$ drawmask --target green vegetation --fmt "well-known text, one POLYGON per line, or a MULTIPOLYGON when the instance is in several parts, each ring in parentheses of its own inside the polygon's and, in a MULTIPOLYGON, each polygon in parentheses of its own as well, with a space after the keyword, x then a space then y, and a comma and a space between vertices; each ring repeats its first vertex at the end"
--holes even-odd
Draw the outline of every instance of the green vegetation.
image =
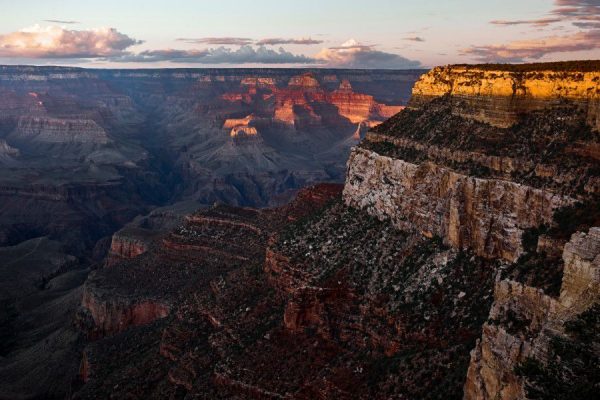
MULTIPOLYGON (((367 329, 364 335, 359 333, 360 341, 377 339, 382 342, 397 341, 399 348, 391 355, 385 355, 378 346, 368 346, 369 354, 364 360, 366 383, 372 392, 385 398, 460 399, 468 367, 470 351, 481 334, 481 326, 488 316, 493 297, 492 291, 498 263, 478 257, 470 252, 451 249, 439 237, 425 238, 421 235, 399 230, 389 221, 381 221, 362 210, 347 207, 339 200, 316 216, 299 221, 287 227, 275 246, 294 263, 301 266, 304 282, 307 286, 347 288, 349 298, 325 300, 326 319, 337 322, 346 318, 347 313, 358 313, 369 320, 356 322, 367 329)), ((352 324, 335 327, 341 332, 354 332, 357 328, 352 324)), ((349 342, 347 351, 356 351, 356 342, 349 342)), ((308 329, 304 332, 309 336, 316 333, 308 329)))

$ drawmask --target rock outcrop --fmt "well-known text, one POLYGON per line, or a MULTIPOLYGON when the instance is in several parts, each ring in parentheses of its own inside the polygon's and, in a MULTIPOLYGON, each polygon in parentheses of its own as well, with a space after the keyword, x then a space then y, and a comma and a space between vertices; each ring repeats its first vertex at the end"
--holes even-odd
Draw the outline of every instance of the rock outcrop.
POLYGON ((344 191, 344 198, 347 205, 364 209, 381 219, 391 219, 400 229, 407 230, 415 229, 430 237, 439 235, 448 244, 458 248, 471 248, 479 255, 492 258, 501 258, 514 262, 523 252, 521 244, 524 230, 552 222, 554 211, 573 203, 575 199, 503 180, 485 179, 463 175, 433 163, 414 164, 380 155, 369 150, 358 148, 351 154, 348 164, 347 182, 344 191))
POLYGON ((92 120, 72 120, 51 118, 31 117, 23 117, 19 119, 16 129, 9 137, 14 140, 23 141, 33 141, 47 143, 81 143, 106 144, 110 142, 110 139, 102 128, 92 120))
MULTIPOLYGON (((507 271, 520 271, 499 274, 495 285, 493 305, 481 339, 472 352, 464 393, 465 399, 525 399, 529 390, 546 390, 539 374, 551 374, 562 363, 556 341, 579 343, 571 331, 574 321, 587 312, 594 312, 600 300, 598 261, 598 161, 594 150, 599 142, 597 121, 600 67, 592 63, 530 66, 453 66, 435 69, 423 76, 415 86, 409 108, 373 130, 349 157, 344 199, 348 206, 357 207, 382 220, 389 220, 402 230, 417 232, 428 237, 440 236, 447 245, 464 250, 468 249, 483 257, 507 261, 507 271), (557 280, 560 294, 549 293, 557 280), (536 372, 528 372, 531 365, 536 365, 536 372), (509 276, 519 276, 523 281, 515 281, 509 276)), ((583 357, 598 357, 592 345, 590 354, 583 357)))
POLYGON ((460 66, 437 67, 426 74, 415 84, 411 106, 418 107, 434 98, 450 94, 456 106, 455 113, 500 127, 509 127, 517 121, 520 114, 545 108, 563 99, 571 100, 585 109, 590 125, 600 130, 600 73, 593 62, 573 62, 569 64, 543 64, 527 66, 460 66))
POLYGON ((142 231, 140 235, 137 235, 129 229, 127 232, 121 232, 115 233, 112 237, 106 264, 111 265, 118 263, 121 260, 134 258, 146 252, 150 245, 149 241, 144 232, 142 231))
POLYGON ((393 106, 377 103, 372 96, 353 92, 352 87, 349 81, 345 80, 340 83, 339 89, 333 92, 328 96, 328 100, 338 108, 340 115, 348 119, 353 123, 358 124, 369 121, 373 121, 372 126, 376 125, 376 121, 380 122, 396 114, 402 110, 405 106, 393 106))
POLYGON ((505 280, 497 282, 494 295, 494 303, 490 312, 489 320, 483 327, 483 336, 471 354, 471 362, 465 387, 465 399, 527 399, 524 379, 516 374, 516 368, 528 358, 546 360, 551 340, 566 335, 565 324, 600 302, 600 227, 593 227, 587 233, 577 232, 564 247, 563 257, 564 263, 564 273, 560 294, 557 299, 544 294, 543 291, 512 281, 505 280))
POLYGON ((79 316, 81 326, 89 339, 97 339, 109 335, 114 335, 127 329, 134 326, 145 325, 150 323, 157 319, 166 317, 170 311, 170 305, 151 299, 133 299, 126 297, 120 297, 110 292, 101 293, 97 290, 93 288, 93 277, 86 285, 84 289, 82 303, 84 309, 79 316))
POLYGON ((0 165, 14 165, 18 163, 15 159, 19 156, 20 153, 18 149, 11 146, 4 140, 0 138, 0 165))

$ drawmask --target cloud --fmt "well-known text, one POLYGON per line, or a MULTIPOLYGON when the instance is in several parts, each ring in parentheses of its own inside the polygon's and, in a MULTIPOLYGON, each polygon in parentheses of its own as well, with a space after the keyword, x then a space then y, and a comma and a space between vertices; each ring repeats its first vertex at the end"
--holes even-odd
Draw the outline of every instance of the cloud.
POLYGON ((323 43, 323 40, 317 40, 310 38, 293 39, 275 38, 268 38, 260 40, 255 44, 262 45, 280 45, 284 44, 305 45, 314 45, 323 43))
POLYGON ((352 39, 339 46, 322 49, 315 57, 318 60, 331 67, 352 68, 365 68, 400 69, 417 68, 421 66, 420 62, 407 59, 399 55, 385 52, 374 49, 374 46, 362 44, 352 39))
POLYGON ((600 0, 554 0, 555 8, 551 11, 549 16, 541 18, 528 20, 496 20, 490 21, 491 24, 504 26, 521 25, 530 25, 538 27, 544 27, 552 24, 564 22, 570 22, 574 25, 581 28, 596 28, 595 24, 587 24, 582 22, 587 21, 600 21, 600 0))
POLYGON ((278 51, 261 46, 255 48, 249 45, 245 45, 236 50, 233 50, 222 46, 214 49, 194 50, 178 50, 174 49, 162 50, 149 50, 134 54, 128 54, 110 58, 111 61, 122 62, 154 62, 165 61, 177 63, 220 64, 310 64, 316 63, 315 59, 301 55, 296 55, 281 48, 278 51))
POLYGON ((323 43, 323 41, 310 38, 293 39, 279 38, 267 38, 257 41, 250 38, 228 37, 209 37, 205 38, 179 38, 178 41, 189 43, 200 44, 232 46, 241 46, 255 44, 259 46, 270 45, 268 46, 277 45, 289 44, 300 45, 314 45, 323 43))
POLYGON ((0 57, 23 58, 47 58, 51 59, 64 58, 88 58, 111 57, 127 54, 126 49, 142 42, 119 32, 113 28, 102 28, 90 30, 70 30, 56 26, 43 27, 35 26, 16 32, 0 35, 0 57))
POLYGON ((554 9, 551 13, 556 15, 569 16, 583 16, 596 15, 600 14, 600 0, 555 0, 555 4, 558 8, 554 9))
POLYGON ((590 31, 585 31, 565 36, 554 36, 537 39, 513 41, 506 44, 482 46, 474 46, 463 51, 463 54, 474 56, 480 61, 487 62, 522 62, 528 59, 539 59, 547 54, 587 50, 591 50, 600 48, 600 30, 594 30, 590 31))
POLYGON ((45 22, 61 24, 66 24, 64 25, 72 24, 76 24, 80 23, 79 21, 69 20, 59 20, 51 19, 47 19, 43 21, 45 22))
POLYGON ((410 41, 419 42, 425 42, 425 39, 421 37, 417 36, 413 36, 415 37, 406 37, 402 40, 410 41))
MULTIPOLYGON (((177 41, 198 44, 215 44, 219 47, 203 49, 151 49, 138 52, 131 51, 131 47, 144 43, 112 28, 103 28, 87 30, 74 30, 59 26, 41 27, 37 26, 6 34, 0 34, 0 57, 16 59, 69 59, 74 62, 90 59, 120 63, 141 63, 164 62, 196 64, 293 64, 316 65, 345 68, 392 68, 396 69, 417 68, 421 66, 420 62, 407 59, 399 55, 378 50, 372 45, 367 45, 351 40, 340 46, 325 48, 313 57, 293 53, 281 47, 277 49, 269 47, 278 44, 318 44, 324 41, 308 38, 295 39, 275 38, 268 38, 257 41, 249 38, 227 37, 181 38, 177 41), (240 46, 236 50, 227 46, 240 46)), ((418 41, 422 38, 416 37, 408 40, 418 41)))
POLYGON ((238 45, 240 46, 252 44, 254 40, 249 38, 229 37, 206 37, 204 38, 178 38, 177 41, 182 41, 182 42, 198 44, 219 45, 238 45))
MULTIPOLYGON (((547 17, 536 19, 507 21, 501 20, 491 21, 492 24, 501 25, 531 25, 540 28, 560 22, 567 22, 571 24, 571 28, 579 28, 578 32, 562 36, 553 35, 535 39, 513 41, 505 44, 501 44, 478 46, 473 46, 463 51, 463 54, 474 56, 477 60, 485 62, 522 62, 528 60, 537 60, 548 54, 593 50, 600 49, 600 0, 554 0, 555 7, 547 17)), ((554 32, 563 25, 559 25, 552 28, 554 32)))
POLYGON ((563 18, 539 18, 541 19, 525 20, 496 20, 490 21, 491 24, 504 26, 519 25, 531 25, 540 27, 563 21, 563 18))

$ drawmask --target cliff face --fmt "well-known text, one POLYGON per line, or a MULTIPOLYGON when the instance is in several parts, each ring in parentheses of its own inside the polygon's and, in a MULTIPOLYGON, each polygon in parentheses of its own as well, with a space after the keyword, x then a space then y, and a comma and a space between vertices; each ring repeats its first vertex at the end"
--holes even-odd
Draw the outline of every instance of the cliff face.
POLYGON ((543 291, 512 281, 504 280, 496 283, 493 305, 488 322, 484 325, 482 338, 471 354, 471 362, 465 387, 465 399, 526 399, 525 380, 516 373, 516 368, 529 358, 548 360, 550 341, 568 337, 565 325, 598 303, 600 296, 600 228, 591 228, 587 233, 577 232, 564 247, 563 257, 564 263, 564 273, 559 298, 548 297, 543 291))
POLYGON ((550 224, 555 210, 573 203, 574 199, 506 181, 473 177, 457 173, 448 168, 432 163, 414 164, 384 156, 358 147, 352 154, 349 160, 344 196, 347 205, 364 209, 381 219, 391 219, 400 229, 407 230, 415 229, 430 237, 435 235, 443 238, 445 243, 458 248, 471 248, 479 255, 492 258, 500 258, 515 262, 523 250, 521 244, 524 230, 544 224, 550 224))
MULTIPOLYGON (((553 376, 549 381, 563 378, 552 375, 554 368, 566 368, 567 358, 555 344, 561 341, 583 347, 582 340, 571 331, 574 323, 597 308, 600 297, 598 282, 598 213, 598 159, 594 150, 599 143, 598 124, 599 69, 572 70, 569 65, 551 66, 547 71, 542 64, 537 71, 529 67, 457 66, 437 68, 422 76, 415 86, 409 108, 373 130, 350 156, 343 199, 348 206, 361 208, 379 219, 392 221, 399 229, 442 238, 445 243, 455 248, 468 249, 483 257, 508 261, 507 270, 498 275, 494 291, 494 302, 480 340, 473 351, 464 389, 464 399, 524 399, 532 389, 553 396, 540 376, 553 376), (530 370, 534 364, 538 375, 530 370)), ((598 357, 592 349, 584 357, 598 357)))
POLYGON ((542 64, 537 70, 519 71, 518 67, 508 71, 501 68, 479 68, 475 66, 460 66, 438 67, 423 75, 415 85, 410 106, 417 107, 434 98, 450 94, 456 106, 455 113, 500 127, 509 127, 517 121, 520 114, 544 108, 563 99, 567 99, 576 103, 586 111, 588 122, 596 129, 600 129, 600 72, 580 70, 546 70, 542 64))
POLYGON ((84 289, 82 301, 82 305, 87 312, 79 315, 80 325, 84 330, 89 339, 97 339, 105 336, 119 333, 133 326, 144 325, 152 322, 157 319, 166 317, 169 313, 170 309, 169 305, 150 299, 137 299, 133 301, 127 298, 121 298, 110 293, 100 294, 89 286, 93 284, 93 277, 84 289))

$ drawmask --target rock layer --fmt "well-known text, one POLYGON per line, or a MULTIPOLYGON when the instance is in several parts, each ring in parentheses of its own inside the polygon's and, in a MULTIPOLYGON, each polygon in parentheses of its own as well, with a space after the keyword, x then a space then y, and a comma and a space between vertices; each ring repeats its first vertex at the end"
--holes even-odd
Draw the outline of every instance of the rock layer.
POLYGON ((533 69, 514 67, 507 70, 500 66, 484 68, 473 66, 459 66, 437 67, 421 77, 414 87, 411 106, 418 107, 434 98, 447 95, 451 96, 457 106, 455 113, 500 127, 508 127, 517 121, 520 114, 547 107, 563 99, 569 99, 581 105, 587 111, 589 124, 600 130, 600 71, 596 70, 577 69, 575 65, 572 70, 565 70, 566 65, 556 70, 546 68, 541 63, 538 68, 533 69))
POLYGON ((447 243, 457 248, 471 248, 479 255, 487 257, 498 257, 514 262, 523 251, 521 245, 523 230, 545 224, 550 224, 555 210, 573 203, 574 199, 506 181, 466 176, 432 163, 418 165, 380 155, 368 150, 358 148, 353 151, 348 163, 347 180, 344 191, 344 198, 347 205, 362 208, 381 219, 390 219, 401 229, 416 229, 428 236, 438 235, 447 243))
POLYGON ((564 247, 563 258, 565 265, 560 295, 558 299, 553 298, 536 289, 516 282, 503 280, 496 284, 494 299, 489 322, 484 325, 482 337, 471 354, 471 362, 465 387, 465 399, 500 399, 507 400, 526 399, 526 394, 523 380, 515 372, 515 368, 529 357, 544 360, 548 351, 550 336, 566 336, 564 324, 593 306, 600 301, 600 227, 594 227, 587 233, 577 232, 564 247))

